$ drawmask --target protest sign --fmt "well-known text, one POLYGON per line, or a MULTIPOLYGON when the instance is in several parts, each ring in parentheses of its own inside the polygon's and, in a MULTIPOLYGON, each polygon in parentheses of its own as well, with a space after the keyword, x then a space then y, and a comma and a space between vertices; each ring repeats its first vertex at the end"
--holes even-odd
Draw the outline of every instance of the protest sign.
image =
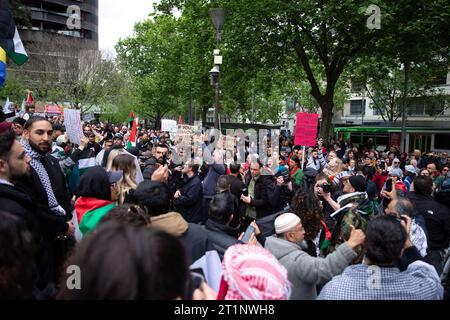
POLYGON ((66 132, 71 142, 79 145, 82 137, 84 136, 81 123, 81 117, 80 112, 79 110, 69 109, 65 109, 64 112, 64 124, 66 128, 66 132))
POLYGON ((318 114, 302 113, 297 113, 297 119, 295 129, 295 142, 294 140, 295 145, 308 147, 316 145, 316 141, 318 130, 318 122, 319 116, 318 114))
POLYGON ((177 128, 177 122, 174 120, 161 120, 161 131, 165 132, 174 133, 176 133, 175 132, 177 128))

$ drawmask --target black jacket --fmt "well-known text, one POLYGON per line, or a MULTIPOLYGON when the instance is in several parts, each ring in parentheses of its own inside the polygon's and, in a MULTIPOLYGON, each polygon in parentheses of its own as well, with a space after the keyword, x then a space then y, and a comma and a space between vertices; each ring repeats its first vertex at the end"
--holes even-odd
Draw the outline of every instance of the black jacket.
POLYGON ((190 223, 187 230, 179 239, 185 247, 189 265, 193 264, 195 262, 204 256, 206 252, 214 250, 213 246, 211 242, 208 237, 207 233, 203 227, 199 225, 194 223, 190 223))
POLYGON ((32 200, 34 205, 40 231, 43 239, 42 244, 42 249, 39 255, 38 268, 40 271, 40 280, 38 285, 38 289, 46 291, 59 281, 61 269, 68 253, 73 247, 76 241, 71 237, 65 240, 55 240, 59 236, 68 232, 68 228, 67 221, 72 220, 72 213, 74 209, 64 175, 57 160, 50 155, 46 155, 42 162, 47 172, 51 182, 54 194, 58 202, 66 212, 66 216, 57 216, 53 215, 49 208, 47 194, 36 172, 32 167, 30 170, 30 176, 22 178, 16 185, 17 188, 23 190, 32 200))
MULTIPOLYGON (((261 175, 258 179, 255 184, 254 191, 254 196, 251 201, 250 205, 255 207, 256 213, 258 219, 271 214, 275 213, 275 211, 272 207, 269 200, 268 195, 268 189, 271 188, 272 180, 271 182, 270 178, 263 175, 261 175)), ((245 185, 248 187, 252 178, 251 176, 247 176, 245 185)))
POLYGON ((180 189, 181 194, 180 198, 174 199, 174 206, 177 212, 181 213, 183 217, 187 222, 198 223, 203 222, 202 209, 202 205, 203 193, 202 184, 198 175, 194 175, 193 177, 189 178, 185 181, 183 185, 180 189))
POLYGON ((38 221, 42 233, 45 238, 53 240, 56 236, 66 233, 68 229, 67 223, 65 222, 72 220, 72 213, 74 208, 71 199, 70 193, 68 189, 65 177, 57 160, 50 155, 46 155, 42 162, 49 176, 54 194, 58 202, 66 212, 66 217, 56 216, 52 214, 48 205, 48 199, 47 194, 42 184, 38 175, 34 169, 30 167, 30 176, 22 178, 16 185, 17 188, 23 190, 33 201, 36 207, 38 221))
POLYGON ((242 194, 242 191, 245 187, 245 185, 240 178, 235 176, 230 175, 228 176, 228 180, 230 183, 230 192, 235 195, 239 200, 242 194))
POLYGON ((37 221, 35 211, 35 206, 31 198, 20 190, 15 187, 8 185, 4 184, 0 184, 0 209, 8 212, 22 219, 26 224, 29 230, 35 235, 39 233, 37 221))
POLYGON ((235 230, 227 226, 215 221, 208 219, 205 226, 209 239, 212 243, 213 247, 218 253, 222 260, 226 250, 230 247, 236 244, 243 243, 235 237, 231 235, 235 230))
POLYGON ((269 202, 271 207, 272 213, 280 212, 287 208, 290 204, 294 193, 288 189, 287 185, 278 186, 274 177, 272 176, 267 176, 266 180, 267 179, 271 180, 271 182, 267 184, 267 191, 269 202))
POLYGON ((245 185, 239 177, 229 175, 228 177, 230 184, 230 192, 235 196, 238 201, 238 213, 239 217, 243 217, 244 214, 246 209, 246 204, 241 201, 240 200, 242 193, 243 195, 243 190, 245 187, 245 185))
POLYGON ((436 201, 432 196, 419 195, 412 192, 408 194, 408 196, 417 211, 424 216, 429 238, 429 250, 443 250, 448 248, 450 243, 450 210, 445 206, 436 201))
POLYGON ((151 180, 151 178, 156 169, 157 160, 153 157, 150 157, 145 163, 145 168, 143 172, 143 175, 144 179, 149 180, 151 180))
POLYGON ((51 241, 42 238, 41 229, 48 231, 53 228, 58 228, 60 224, 60 220, 54 220, 44 211, 38 210, 36 205, 29 196, 16 187, 0 184, 0 201, 1 207, 6 209, 9 212, 21 218, 25 222, 32 234, 35 247, 35 255, 34 259, 35 265, 35 285, 38 290, 34 290, 35 298, 48 298, 44 292, 40 292, 53 280, 54 274, 53 261, 54 257, 53 252, 53 247, 51 241))

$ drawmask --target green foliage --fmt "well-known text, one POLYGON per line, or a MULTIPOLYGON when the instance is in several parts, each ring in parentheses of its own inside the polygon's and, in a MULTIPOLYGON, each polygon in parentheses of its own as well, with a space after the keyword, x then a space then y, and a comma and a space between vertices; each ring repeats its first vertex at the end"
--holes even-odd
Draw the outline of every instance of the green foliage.
POLYGON ((13 17, 17 26, 22 26, 30 28, 32 27, 31 22, 31 14, 30 10, 23 5, 22 0, 9 0, 9 6, 11 10, 12 14, 13 17))
MULTIPOLYGON (((215 31, 208 14, 208 8, 221 7, 228 9, 228 16, 223 29, 221 52, 225 61, 221 68, 221 96, 222 112, 230 116, 239 116, 242 120, 251 119, 254 112, 256 120, 278 122, 286 101, 296 101, 304 111, 322 111, 322 136, 328 136, 331 131, 331 120, 333 115, 343 104, 348 95, 348 86, 352 72, 361 66, 374 71, 371 79, 381 79, 376 97, 387 96, 381 91, 398 87, 402 80, 399 70, 402 61, 411 62, 411 82, 424 76, 417 66, 429 66, 429 61, 448 54, 448 38, 444 34, 448 27, 449 4, 443 0, 429 1, 337 0, 260 0, 256 1, 226 0, 209 1, 203 0, 162 0, 155 7, 157 12, 150 20, 137 24, 133 36, 120 42, 117 47, 121 63, 131 74, 138 91, 145 113, 157 120, 164 115, 185 114, 190 89, 193 93, 194 107, 205 115, 207 109, 214 104, 213 89, 209 82, 208 72, 213 65, 213 55, 215 31), (381 30, 367 28, 368 15, 367 9, 372 3, 381 7, 381 30), (380 72, 390 69, 393 77, 384 78, 380 72), (173 9, 183 12, 178 20, 173 17, 173 9), (390 61, 383 61, 383 55, 390 61), (385 65, 382 69, 378 61, 385 65)), ((417 81, 413 86, 418 88, 423 84, 417 81)))
POLYGON ((12 72, 8 72, 6 81, 3 87, 0 88, 0 99, 5 101, 8 97, 12 102, 21 103, 26 96, 26 89, 23 80, 19 76, 12 72))

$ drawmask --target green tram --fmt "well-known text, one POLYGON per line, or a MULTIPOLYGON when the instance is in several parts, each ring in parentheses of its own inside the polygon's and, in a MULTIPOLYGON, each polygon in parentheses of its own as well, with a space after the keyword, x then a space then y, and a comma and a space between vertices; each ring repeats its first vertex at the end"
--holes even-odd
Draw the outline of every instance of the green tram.
MULTIPOLYGON (((360 127, 337 127, 334 129, 335 137, 339 139, 351 140, 355 144, 365 144, 371 137, 379 150, 383 150, 388 146, 400 146, 401 142, 401 127, 388 127, 362 126, 360 127)), ((418 149, 423 152, 440 151, 445 151, 450 152, 450 129, 444 128, 446 129, 425 127, 408 127, 407 130, 406 144, 408 148, 407 152, 411 153, 413 150, 418 149)))

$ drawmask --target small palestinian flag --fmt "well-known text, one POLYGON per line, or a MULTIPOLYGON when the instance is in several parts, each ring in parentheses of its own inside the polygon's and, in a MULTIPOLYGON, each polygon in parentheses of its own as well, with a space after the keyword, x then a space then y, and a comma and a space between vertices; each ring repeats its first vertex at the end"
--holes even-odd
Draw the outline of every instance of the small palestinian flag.
POLYGON ((135 118, 133 121, 132 129, 131 132, 127 147, 127 148, 136 147, 137 143, 138 131, 139 122, 139 118, 135 118))
POLYGON ((7 0, 0 0, 0 46, 5 50, 7 55, 18 65, 22 65, 28 60, 28 56, 21 40, 17 29, 7 0))
POLYGON ((130 112, 129 121, 128 120, 129 124, 129 128, 132 128, 134 119, 135 117, 134 118, 134 113, 132 112, 130 112))

